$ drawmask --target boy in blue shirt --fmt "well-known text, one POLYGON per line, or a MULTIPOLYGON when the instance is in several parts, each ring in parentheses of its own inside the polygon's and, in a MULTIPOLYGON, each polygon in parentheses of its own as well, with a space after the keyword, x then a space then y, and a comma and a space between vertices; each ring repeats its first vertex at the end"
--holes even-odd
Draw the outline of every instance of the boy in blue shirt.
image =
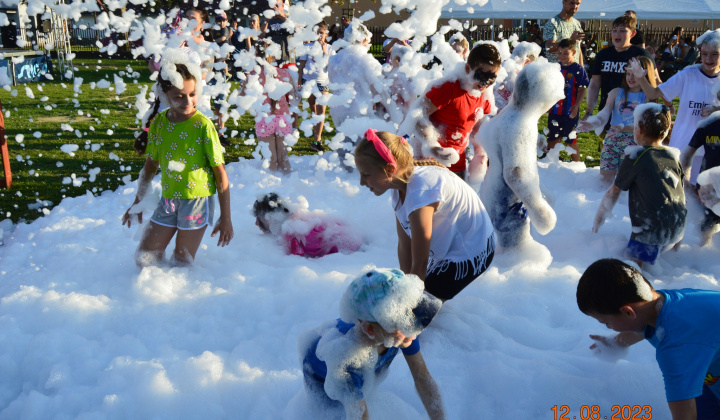
POLYGON ((587 73, 583 67, 574 61, 576 43, 564 38, 558 45, 558 59, 561 65, 561 71, 565 80, 565 99, 561 100, 551 108, 548 114, 548 150, 552 149, 558 143, 562 140, 576 152, 571 155, 573 161, 579 161, 579 151, 576 136, 571 136, 579 121, 579 108, 585 95, 586 89, 589 84, 589 79, 587 73))
POLYGON ((376 269, 368 272, 352 281, 341 300, 340 305, 341 318, 304 333, 299 340, 298 348, 303 371, 305 389, 320 411, 336 411, 344 409, 347 419, 369 419, 369 413, 364 396, 383 380, 394 357, 401 351, 405 357, 419 395, 431 419, 445 419, 441 394, 423 359, 417 337, 428 325, 443 304, 438 298, 424 292, 424 283, 415 275, 407 275, 397 269, 376 269))
POLYGON ((717 381, 720 371, 720 292, 694 289, 664 290, 655 290, 638 270, 616 259, 601 259, 589 266, 579 280, 576 297, 579 309, 620 334, 610 337, 589 335, 596 342, 590 348, 597 352, 607 352, 628 347, 644 339, 656 348, 656 358, 663 375, 667 399, 673 420, 688 419, 720 419, 720 385, 717 381))

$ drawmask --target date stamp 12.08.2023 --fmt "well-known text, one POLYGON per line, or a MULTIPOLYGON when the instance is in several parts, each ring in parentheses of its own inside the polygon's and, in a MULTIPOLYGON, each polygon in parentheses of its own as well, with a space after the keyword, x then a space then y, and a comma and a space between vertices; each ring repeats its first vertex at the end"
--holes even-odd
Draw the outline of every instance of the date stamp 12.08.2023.
POLYGON ((610 412, 601 412, 601 407, 597 405, 581 405, 578 412, 571 412, 571 407, 567 405, 555 405, 551 407, 553 417, 552 420, 645 420, 652 420, 652 407, 648 405, 614 405, 610 407, 610 412))

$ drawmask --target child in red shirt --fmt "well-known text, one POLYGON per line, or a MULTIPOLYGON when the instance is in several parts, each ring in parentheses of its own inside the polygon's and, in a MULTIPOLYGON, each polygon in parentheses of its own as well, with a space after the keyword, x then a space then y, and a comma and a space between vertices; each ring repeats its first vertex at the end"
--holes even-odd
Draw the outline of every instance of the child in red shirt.
POLYGON ((431 88, 420 100, 422 113, 416 124, 416 133, 422 144, 422 157, 435 159, 449 167, 451 171, 464 178, 466 167, 465 151, 469 142, 469 137, 479 126, 482 116, 491 113, 491 105, 481 94, 494 83, 501 64, 499 52, 492 43, 483 43, 472 49, 464 66, 460 67, 442 83, 431 88))

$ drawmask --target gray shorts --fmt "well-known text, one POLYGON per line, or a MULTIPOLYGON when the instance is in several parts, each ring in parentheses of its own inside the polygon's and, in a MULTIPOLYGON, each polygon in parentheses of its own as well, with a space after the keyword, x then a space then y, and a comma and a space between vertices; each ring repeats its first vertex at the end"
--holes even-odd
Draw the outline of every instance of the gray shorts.
POLYGON ((199 229, 213 224, 215 201, 213 196, 191 199, 172 199, 161 197, 158 206, 151 217, 150 220, 158 225, 177 228, 183 230, 190 230, 199 229))

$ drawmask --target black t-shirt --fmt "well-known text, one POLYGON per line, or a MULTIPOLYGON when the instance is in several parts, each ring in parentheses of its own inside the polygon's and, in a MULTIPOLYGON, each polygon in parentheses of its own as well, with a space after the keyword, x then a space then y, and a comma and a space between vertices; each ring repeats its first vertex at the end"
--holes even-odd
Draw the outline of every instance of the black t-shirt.
POLYGON ((629 191, 629 213, 633 229, 631 239, 649 245, 667 245, 677 240, 684 229, 687 211, 682 181, 682 170, 676 157, 666 147, 647 147, 634 149, 621 163, 614 184, 623 191, 629 191))
POLYGON ((276 57, 275 65, 281 65, 290 61, 290 57, 288 47, 288 43, 291 33, 282 25, 286 22, 286 17, 281 17, 275 16, 268 21, 268 28, 267 37, 275 44, 279 45, 281 49, 281 57, 276 57))
POLYGON ((601 110, 604 106, 608 95, 611 90, 621 86, 623 78, 625 77, 625 67, 630 59, 642 55, 652 58, 646 50, 634 45, 622 52, 618 52, 613 45, 602 50, 597 54, 592 71, 592 76, 601 75, 601 92, 599 108, 601 110))
POLYGON ((220 28, 212 31, 212 34, 214 42, 220 46, 221 46, 229 41, 230 32, 230 28, 226 27, 222 28, 220 28), (219 41, 219 39, 224 37, 226 39, 223 41, 219 41))
POLYGON ((715 117, 713 121, 706 125, 697 129, 689 143, 689 146, 697 149, 704 146, 705 154, 703 160, 702 170, 705 170, 720 166, 720 117, 715 117))
POLYGON ((635 35, 631 38, 630 42, 632 45, 639 46, 645 44, 645 40, 644 35, 640 30, 637 30, 635 35))

